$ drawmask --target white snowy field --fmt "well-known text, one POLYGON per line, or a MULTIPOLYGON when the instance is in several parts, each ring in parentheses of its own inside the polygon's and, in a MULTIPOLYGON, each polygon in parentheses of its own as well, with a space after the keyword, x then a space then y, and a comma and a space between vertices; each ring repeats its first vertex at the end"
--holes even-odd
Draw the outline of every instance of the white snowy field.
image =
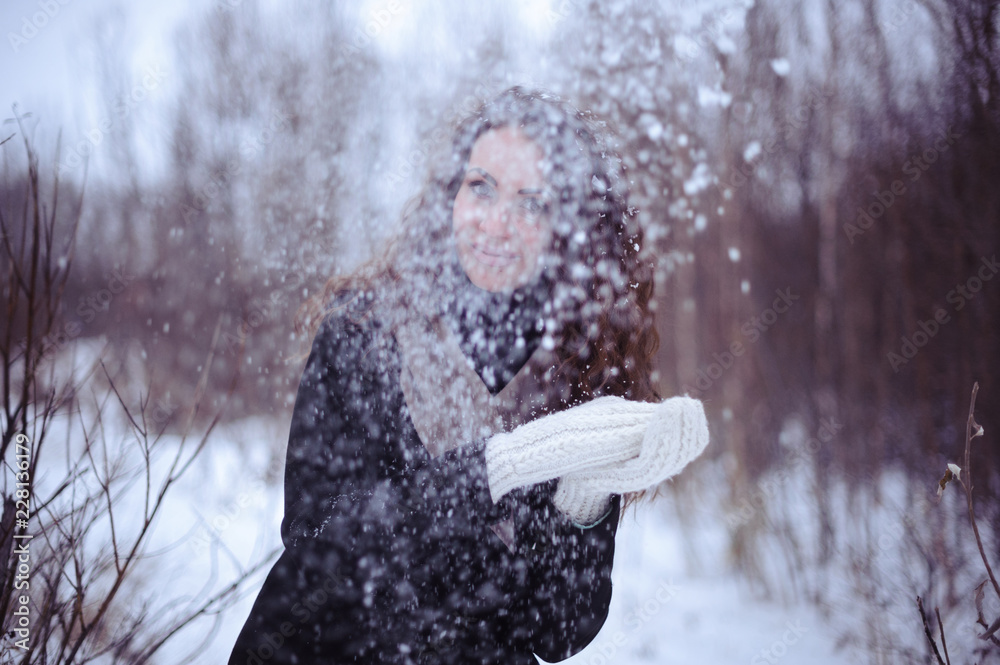
POLYGON ((566 663, 593 665, 721 663, 775 663, 787 657, 785 662, 823 664, 857 662, 835 647, 835 636, 815 609, 805 605, 785 606, 758 599, 738 577, 727 571, 721 522, 714 533, 702 533, 696 538, 697 564, 688 563, 689 536, 663 505, 641 506, 634 518, 630 513, 619 528, 614 574, 615 590, 608 620, 595 642, 566 663))
MULTIPOLYGON (((608 621, 593 644, 566 663, 593 665, 645 663, 775 663, 787 656, 787 662, 827 664, 854 662, 835 648, 835 636, 814 609, 805 605, 784 606, 760 600, 726 566, 724 523, 701 516, 696 535, 678 521, 666 496, 628 512, 619 529, 614 573, 615 589, 608 621)), ((198 594, 208 580, 220 589, 235 575, 234 563, 248 565, 280 545, 278 534, 281 512, 280 458, 285 434, 278 425, 255 419, 225 428, 176 491, 155 535, 159 548, 174 543, 157 565, 158 574, 149 580, 150 591, 167 597, 198 594)), ((222 615, 215 636, 208 635, 209 623, 196 624, 166 647, 160 662, 179 662, 189 656, 198 664, 224 663, 264 578, 258 575, 242 600, 222 615)))

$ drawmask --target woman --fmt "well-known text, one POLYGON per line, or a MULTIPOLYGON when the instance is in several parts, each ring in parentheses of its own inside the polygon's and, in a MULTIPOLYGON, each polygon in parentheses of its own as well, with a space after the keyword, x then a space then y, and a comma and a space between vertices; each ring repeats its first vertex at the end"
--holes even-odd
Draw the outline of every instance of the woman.
POLYGON ((546 95, 511 88, 459 125, 451 148, 436 164, 422 195, 404 216, 403 232, 386 259, 347 280, 332 280, 312 310, 312 320, 320 322, 294 407, 286 461, 284 553, 271 570, 229 663, 530 663, 563 660, 591 642, 605 620, 611 593, 610 577, 621 494, 640 492, 676 473, 701 452, 709 439, 703 412, 697 401, 678 397, 658 404, 649 373, 657 341, 649 308, 653 276, 639 258, 642 237, 628 204, 621 164, 590 119, 546 95))

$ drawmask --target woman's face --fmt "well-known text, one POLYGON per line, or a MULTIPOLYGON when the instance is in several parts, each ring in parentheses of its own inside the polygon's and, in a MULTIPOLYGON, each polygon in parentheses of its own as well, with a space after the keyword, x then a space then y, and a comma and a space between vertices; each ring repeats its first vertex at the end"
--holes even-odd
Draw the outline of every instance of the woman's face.
POLYGON ((455 198, 453 210, 453 225, 460 264, 473 284, 483 289, 494 292, 514 289, 532 282, 540 273, 542 255, 551 244, 550 191, 543 172, 543 155, 538 146, 517 129, 505 127, 488 131, 480 136, 473 146, 461 186, 455 198))

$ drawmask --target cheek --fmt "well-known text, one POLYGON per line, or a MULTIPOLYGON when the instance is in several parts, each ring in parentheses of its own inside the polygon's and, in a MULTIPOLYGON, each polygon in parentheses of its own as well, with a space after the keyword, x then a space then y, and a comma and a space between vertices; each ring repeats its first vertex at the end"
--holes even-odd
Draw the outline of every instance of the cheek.
POLYGON ((469 204, 460 194, 454 201, 452 213, 452 223, 454 232, 458 234, 467 230, 472 226, 474 216, 472 207, 469 204))
POLYGON ((467 226, 466 218, 457 202, 453 209, 452 220, 452 226, 454 234, 457 236, 461 234, 467 226))
POLYGON ((551 242, 551 231, 547 228, 532 228, 524 233, 521 238, 522 245, 524 249, 524 253, 534 260, 547 249, 551 242))

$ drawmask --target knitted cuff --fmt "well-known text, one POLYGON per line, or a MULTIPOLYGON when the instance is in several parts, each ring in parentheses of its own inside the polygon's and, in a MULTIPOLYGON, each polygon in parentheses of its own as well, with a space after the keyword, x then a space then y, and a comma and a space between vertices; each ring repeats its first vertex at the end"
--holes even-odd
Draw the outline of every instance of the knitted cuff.
POLYGON ((584 527, 592 526, 607 514, 611 500, 610 493, 588 490, 583 484, 575 483, 570 479, 562 478, 559 483, 552 500, 557 509, 569 518, 576 524, 584 527))

